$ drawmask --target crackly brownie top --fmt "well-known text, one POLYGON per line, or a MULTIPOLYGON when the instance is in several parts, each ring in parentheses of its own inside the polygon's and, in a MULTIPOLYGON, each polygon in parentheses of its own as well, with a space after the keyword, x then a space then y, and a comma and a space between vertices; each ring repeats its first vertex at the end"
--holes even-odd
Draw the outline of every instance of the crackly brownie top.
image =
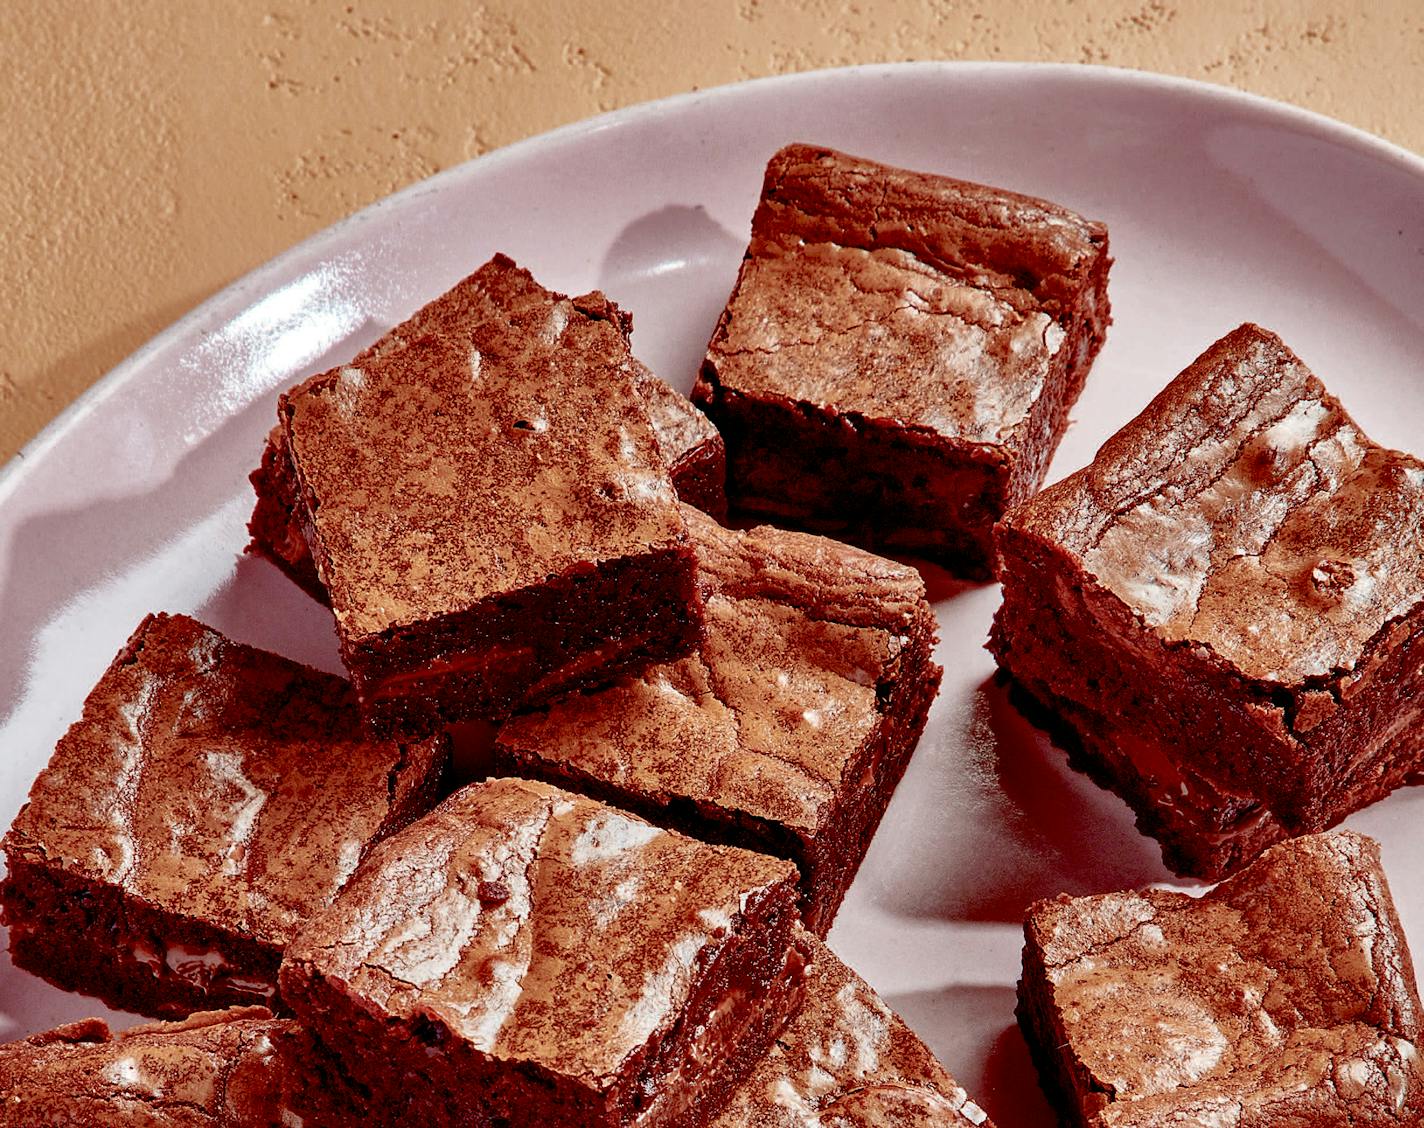
POLYGON ((1010 514, 1008 525, 1058 543, 1165 641, 1205 646, 1248 677, 1288 685, 1354 668, 1377 631, 1424 600, 1424 463, 1371 442, 1320 382, 1274 334, 1246 324, 1213 345, 1103 447, 1090 465, 1044 491, 1010 514))
POLYGON ((311 912, 327 903, 350 876, 372 839, 428 773, 439 746, 433 741, 412 745, 363 739, 353 694, 344 680, 235 642, 185 616, 156 615, 144 620, 85 701, 83 716, 64 734, 2 845, 12 860, 57 867, 86 881, 109 883, 150 905, 282 945, 311 912))
POLYGON ((639 371, 613 314, 547 291, 505 257, 497 256, 468 280, 460 325, 430 330, 415 340, 309 381, 283 396, 281 412, 290 454, 320 548, 315 557, 343 635, 349 640, 463 610, 489 597, 534 585, 574 568, 683 544, 686 536, 665 462, 634 381, 639 371))
POLYGON ((1150 891, 1040 902, 1031 909, 1027 925, 1030 947, 1046 971, 1051 1008, 1063 1021, 1062 1048, 1081 1090, 1100 1094, 1101 1111, 1091 1125, 1155 1128, 1188 1123, 1261 1126, 1280 1122, 1366 1126, 1418 1123, 1424 1115, 1424 1075, 1418 1055, 1419 1003, 1409 956, 1372 840, 1340 831, 1287 841, 1198 900, 1184 894, 1150 891))
POLYGON ((874 992, 820 941, 804 936, 812 960, 802 1006, 713 1123, 714 1128, 803 1128, 811 1123, 829 1128, 889 1128, 908 1124, 968 1128, 993 1124, 920 1041, 874 992))
POLYGON ((718 384, 744 395, 781 397, 912 426, 968 443, 1001 444, 1010 438, 1042 392, 1052 359, 1064 342, 1066 325, 1106 244, 1106 229, 1051 203, 947 177, 899 169, 799 143, 782 149, 770 161, 737 289, 708 351, 718 384))
POLYGON ((703 974, 746 917, 756 917, 770 897, 792 899, 796 872, 790 863, 738 849, 699 843, 604 805, 537 782, 501 779, 465 787, 430 814, 381 844, 332 907, 312 921, 286 955, 283 984, 306 963, 380 1013, 444 1029, 480 1052, 507 1061, 530 1063, 601 1089, 648 1040, 665 1037, 689 1004, 703 974))
MULTIPOLYGON (((370 361, 392 355, 425 336, 441 336, 463 341, 473 328, 490 317, 485 293, 489 278, 489 269, 465 278, 376 341, 350 362, 358 368, 370 361)), ((670 466, 704 443, 718 438, 718 432, 705 415, 688 400, 634 358, 633 362, 635 386, 643 400, 659 444, 670 466)), ((582 315, 610 323, 628 342, 632 327, 632 316, 598 290, 568 300, 582 315)), ((280 426, 274 430, 268 440, 286 447, 280 426)), ((499 270, 514 271, 513 265, 498 258, 499 270)), ((550 302, 562 300, 560 295, 548 293, 550 302)), ((326 375, 321 374, 306 381, 303 386, 326 375)))
POLYGON ((298 1123, 286 1118, 287 1065, 282 1042, 296 1024, 275 1018, 263 1007, 248 1007, 219 1012, 199 1012, 180 1022, 146 1024, 113 1034, 101 1020, 86 1020, 0 1047, 0 1125, 32 1127, 41 1124, 143 1125, 154 1128, 298 1123))
POLYGON ((705 638, 698 652, 678 662, 655 666, 597 692, 569 698, 548 709, 512 719, 497 734, 500 745, 649 798, 681 796, 725 810, 771 820, 810 834, 821 830, 843 785, 843 774, 881 718, 880 691, 897 677, 910 634, 931 614, 917 570, 822 537, 761 527, 744 532, 728 530, 689 507, 684 512, 696 547, 705 599, 705 638))

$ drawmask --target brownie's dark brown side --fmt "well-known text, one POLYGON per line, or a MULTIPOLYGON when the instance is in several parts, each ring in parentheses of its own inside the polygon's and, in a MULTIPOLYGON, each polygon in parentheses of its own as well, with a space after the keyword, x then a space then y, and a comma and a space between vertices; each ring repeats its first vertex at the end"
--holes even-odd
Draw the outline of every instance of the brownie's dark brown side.
POLYGON ((362 700, 363 716, 375 732, 413 734, 436 732, 449 723, 476 716, 497 721, 519 708, 534 708, 562 695, 605 684, 623 673, 683 655, 701 634, 701 619, 688 610, 700 602, 693 551, 688 547, 612 561, 554 576, 545 584, 495 599, 424 629, 393 630, 343 646, 343 657, 362 700))
POLYGON ((941 675, 932 658, 937 623, 919 574, 912 568, 824 538, 764 526, 738 533, 688 509, 687 518, 702 568, 706 635, 697 653, 678 662, 645 669, 608 687, 511 718, 495 735, 498 771, 567 786, 703 840, 771 853, 792 861, 800 871, 803 921, 818 936, 827 932, 919 739, 941 675))
POLYGON ((302 532, 296 509, 297 492, 280 427, 273 430, 264 446, 259 467, 248 476, 257 499, 247 527, 251 538, 247 551, 268 559, 311 597, 325 605, 327 598, 302 532))
POLYGON ((149 616, 86 699, 83 717, 64 735, 3 842, 8 871, 0 890, 0 902, 15 966, 123 1009, 166 1018, 239 1003, 278 1006, 277 975, 283 949, 308 914, 326 905, 373 842, 432 807, 449 751, 443 738, 411 744, 370 741, 362 735, 354 697, 345 681, 230 640, 184 616, 149 616))
POLYGON ((693 395, 720 428, 728 445, 728 495, 735 510, 775 518, 882 550, 905 550, 938 560, 961 575, 988 579, 992 568, 992 524, 1039 485, 1110 323, 1106 284, 1109 262, 1106 229, 1051 204, 1000 190, 882 165, 811 146, 792 145, 772 157, 737 284, 715 331, 693 395), (1020 321, 1041 327, 1036 353, 993 336, 1020 321), (975 311, 979 303, 1002 309, 1003 322, 975 311))
POLYGON ((1028 912, 1018 1015, 1048 1093, 1065 1124, 1080 1128, 1165 1128, 1170 1125, 1233 1124, 1248 1128, 1341 1125, 1380 1128, 1424 1122, 1424 1072, 1419 1068, 1420 1006, 1413 968, 1374 842, 1348 831, 1297 838, 1272 847, 1244 870, 1200 898, 1159 890, 1041 901, 1028 912))
POLYGON ((315 919, 289 952, 281 973, 284 997, 351 1074, 369 1080, 378 1108, 385 1092, 415 1088, 443 1094, 449 1107, 508 1126, 701 1124, 765 1050, 797 1000, 803 963, 794 944, 795 874, 785 862, 687 840, 600 804, 532 781, 495 780, 460 791, 429 816, 382 844, 329 912, 315 919))
POLYGON ((1278 337, 1246 325, 1209 349, 1100 451, 1093 463, 1011 512, 996 530, 1004 597, 989 643, 1001 666, 1053 720, 1052 727, 1082 768, 1130 802, 1144 831, 1161 840, 1167 864, 1181 873, 1219 879, 1283 837, 1319 831, 1420 777, 1424 756, 1424 581, 1419 534, 1424 528, 1424 464, 1373 444, 1278 337))

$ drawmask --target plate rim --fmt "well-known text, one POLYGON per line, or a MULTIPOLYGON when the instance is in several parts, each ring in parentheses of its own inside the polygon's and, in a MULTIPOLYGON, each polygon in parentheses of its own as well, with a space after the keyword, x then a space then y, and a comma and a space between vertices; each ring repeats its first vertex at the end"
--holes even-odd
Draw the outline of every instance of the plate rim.
POLYGON ((268 280, 302 262, 298 274, 317 265, 330 247, 354 229, 423 195, 439 192, 449 184, 588 135, 676 113, 699 102, 734 97, 769 88, 800 86, 849 78, 885 79, 904 74, 948 74, 1021 75, 1105 84, 1205 100, 1247 111, 1393 164, 1424 182, 1424 156, 1357 126, 1295 104, 1223 84, 1137 68, 1053 61, 919 60, 828 67, 741 80, 647 100, 573 121, 480 154, 402 187, 325 226, 238 277, 156 333, 85 389, 0 467, 0 506, 19 489, 26 473, 59 443, 71 426, 119 388, 161 350, 191 333, 200 336, 215 332, 241 312, 250 296, 270 291, 268 280))

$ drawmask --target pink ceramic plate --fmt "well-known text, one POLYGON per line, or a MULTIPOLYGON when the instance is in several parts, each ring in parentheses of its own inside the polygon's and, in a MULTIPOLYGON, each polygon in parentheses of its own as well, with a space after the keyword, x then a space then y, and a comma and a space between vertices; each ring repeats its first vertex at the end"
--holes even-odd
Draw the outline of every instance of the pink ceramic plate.
MULTIPOLYGON (((1096 68, 991 64, 917 64, 847 69, 743 84, 624 110, 501 150, 404 191, 301 245, 211 300, 125 362, 41 435, 0 476, 0 826, 8 823, 90 686, 147 610, 189 611, 236 637, 331 669, 336 653, 328 616, 264 562, 241 556, 252 497, 247 482, 282 387, 350 355, 500 249, 511 254, 548 285, 571 293, 600 286, 636 315, 635 349, 657 372, 686 389, 737 268, 767 156, 792 138, 1043 195, 1109 223, 1116 260, 1111 287, 1115 321, 1052 473, 1071 471, 1209 342, 1248 318, 1281 332, 1377 440, 1424 454, 1424 161, 1366 135, 1304 112, 1192 82, 1096 68)), ((931 576, 940 615, 945 682, 925 737, 831 936, 833 946, 881 991, 1003 1125, 1050 1124, 1012 1018, 1023 906, 1042 895, 1108 890, 1166 879, 1154 845, 1137 835, 1122 804, 1079 778, 1007 705, 982 645, 998 596, 995 586, 964 586, 931 576)), ((1379 840, 1408 931, 1424 947, 1424 790, 1403 792, 1350 821, 1379 840)), ((5 966, 0 967, 0 1038, 10 1038, 102 1010, 5 966)))

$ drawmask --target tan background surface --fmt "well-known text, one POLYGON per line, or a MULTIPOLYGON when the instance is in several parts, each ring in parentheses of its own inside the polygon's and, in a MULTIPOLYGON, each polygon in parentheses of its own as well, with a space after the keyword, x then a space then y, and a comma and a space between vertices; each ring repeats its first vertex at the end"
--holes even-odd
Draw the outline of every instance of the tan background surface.
POLYGON ((929 58, 1081 61, 1151 69, 1229 84, 1325 112, 1420 152, 1424 143, 1424 0, 1330 3, 1325 0, 1178 0, 807 0, 796 5, 769 0, 656 0, 322 3, 289 0, 0 0, 0 129, 7 155, 0 168, 0 459, 6 459, 87 386, 149 337, 226 283, 332 221, 414 180, 506 143, 597 112, 677 92, 775 73, 853 63, 929 58))

